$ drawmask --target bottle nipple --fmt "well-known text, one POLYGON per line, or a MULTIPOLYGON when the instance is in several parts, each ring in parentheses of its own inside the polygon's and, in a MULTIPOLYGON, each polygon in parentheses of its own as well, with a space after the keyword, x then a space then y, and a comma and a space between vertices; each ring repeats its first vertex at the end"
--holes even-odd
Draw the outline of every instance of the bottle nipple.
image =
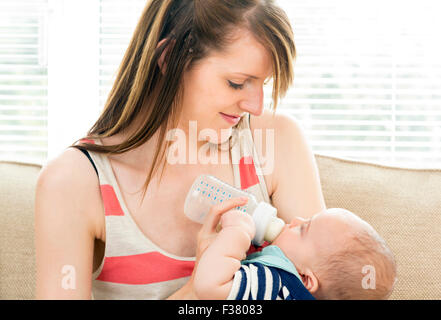
POLYGON ((280 234, 282 230, 285 225, 285 222, 281 219, 273 216, 267 228, 264 236, 264 240, 270 242, 274 241, 275 238, 280 234))

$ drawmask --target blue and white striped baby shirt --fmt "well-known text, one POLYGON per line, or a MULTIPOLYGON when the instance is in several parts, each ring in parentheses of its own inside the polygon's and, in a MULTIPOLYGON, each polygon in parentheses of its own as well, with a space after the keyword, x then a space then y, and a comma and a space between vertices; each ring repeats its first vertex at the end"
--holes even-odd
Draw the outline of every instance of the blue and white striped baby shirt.
POLYGON ((313 300, 315 299, 309 291, 304 286, 297 271, 292 263, 284 256, 282 251, 277 246, 267 246, 261 252, 255 253, 242 262, 241 268, 235 273, 232 288, 226 300, 313 300))

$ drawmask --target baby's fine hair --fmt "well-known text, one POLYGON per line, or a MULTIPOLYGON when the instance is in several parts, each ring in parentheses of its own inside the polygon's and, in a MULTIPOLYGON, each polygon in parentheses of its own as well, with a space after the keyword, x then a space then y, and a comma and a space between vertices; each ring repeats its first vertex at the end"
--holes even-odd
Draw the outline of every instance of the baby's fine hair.
POLYGON ((323 258, 317 270, 319 282, 322 288, 319 293, 321 299, 340 300, 380 300, 387 299, 392 293, 396 280, 396 262, 393 254, 386 244, 383 238, 368 224, 364 223, 365 227, 352 233, 343 247, 323 258))

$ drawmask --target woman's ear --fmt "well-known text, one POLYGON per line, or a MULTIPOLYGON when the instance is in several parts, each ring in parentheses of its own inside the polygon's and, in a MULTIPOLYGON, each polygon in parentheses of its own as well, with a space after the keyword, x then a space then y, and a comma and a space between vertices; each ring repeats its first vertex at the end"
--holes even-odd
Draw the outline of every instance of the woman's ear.
MULTIPOLYGON (((163 51, 161 55, 158 60, 158 65, 160 69, 162 74, 164 75, 166 70, 167 65, 165 61, 165 57, 168 52, 170 49, 170 45, 174 43, 172 41, 163 51)), ((163 39, 158 43, 157 48, 161 46, 167 39, 163 39)))
POLYGON ((319 283, 318 279, 314 273, 309 269, 308 269, 302 273, 300 273, 301 278, 304 285, 308 290, 311 294, 312 294, 316 293, 319 287, 319 283))

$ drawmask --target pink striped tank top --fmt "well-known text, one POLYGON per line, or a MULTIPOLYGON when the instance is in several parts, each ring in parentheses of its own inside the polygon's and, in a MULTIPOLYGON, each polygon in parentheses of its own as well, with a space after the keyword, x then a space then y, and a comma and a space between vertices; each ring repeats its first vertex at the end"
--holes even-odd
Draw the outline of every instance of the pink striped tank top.
MULTIPOLYGON (((135 222, 125 204, 107 156, 93 152, 89 152, 98 174, 102 199, 105 211, 105 217, 106 237, 104 258, 99 267, 92 275, 92 297, 99 300, 108 299, 150 299, 157 300, 166 298, 182 287, 189 279, 193 270, 195 262, 195 257, 181 257, 166 252, 156 245, 144 235, 135 222)), ((230 142, 232 146, 231 153, 235 188, 236 187, 251 193, 260 201, 271 202, 269 197, 249 126, 249 117, 244 117, 232 132, 232 138, 230 142)), ((101 141, 92 141, 97 144, 101 141)))

